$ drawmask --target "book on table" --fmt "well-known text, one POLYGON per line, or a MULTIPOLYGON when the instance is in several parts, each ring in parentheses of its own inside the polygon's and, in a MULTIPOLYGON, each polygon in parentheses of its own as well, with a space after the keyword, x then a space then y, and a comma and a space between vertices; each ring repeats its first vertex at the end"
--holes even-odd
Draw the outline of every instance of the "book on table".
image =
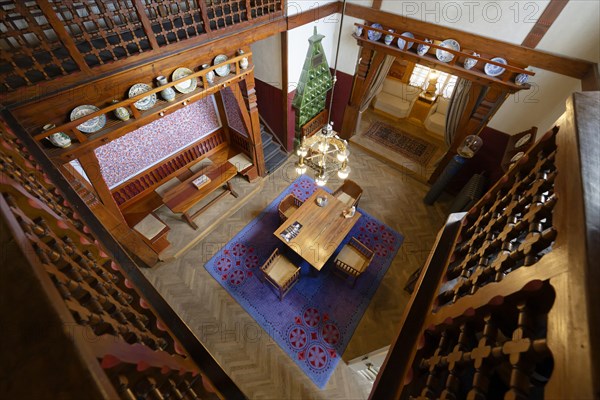
POLYGON ((191 182, 199 189, 209 183, 211 180, 208 176, 204 175, 202 175, 191 182))

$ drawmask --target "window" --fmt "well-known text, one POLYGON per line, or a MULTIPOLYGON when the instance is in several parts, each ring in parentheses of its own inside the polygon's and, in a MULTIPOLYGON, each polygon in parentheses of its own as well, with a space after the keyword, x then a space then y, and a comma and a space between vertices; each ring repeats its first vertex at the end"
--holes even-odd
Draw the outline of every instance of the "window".
MULTIPOLYGON (((438 72, 439 75, 436 86, 436 95, 440 95, 445 98, 450 98, 454 90, 458 77, 442 72, 438 72)), ((429 84, 428 80, 432 69, 419 64, 416 64, 410 77, 409 84, 426 90, 429 84)))

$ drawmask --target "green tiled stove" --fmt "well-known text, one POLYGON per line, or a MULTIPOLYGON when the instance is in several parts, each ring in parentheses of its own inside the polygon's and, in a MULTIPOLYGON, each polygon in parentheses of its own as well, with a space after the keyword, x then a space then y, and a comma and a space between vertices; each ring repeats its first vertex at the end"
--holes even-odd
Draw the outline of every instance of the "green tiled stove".
POLYGON ((315 26, 313 35, 308 39, 309 43, 309 47, 295 96, 293 100, 292 105, 296 112, 296 119, 295 128, 297 141, 301 135, 301 127, 325 109, 327 93, 332 87, 333 80, 323 48, 321 41, 325 36, 317 33, 317 29, 315 26))

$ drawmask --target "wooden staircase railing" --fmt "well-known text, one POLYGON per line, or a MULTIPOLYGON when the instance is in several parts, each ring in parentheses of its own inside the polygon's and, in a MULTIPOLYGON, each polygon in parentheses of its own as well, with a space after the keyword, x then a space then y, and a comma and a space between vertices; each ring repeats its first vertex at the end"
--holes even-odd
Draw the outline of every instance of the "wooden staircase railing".
POLYGON ((6 114, 5 118, 20 134, 18 140, 1 119, 0 152, 0 209, 2 214, 3 288, 7 301, 0 306, 13 325, 23 329, 7 331, 7 342, 12 344, 11 359, 19 359, 20 353, 27 356, 6 395, 14 399, 45 390, 51 395, 61 394, 73 398, 175 398, 245 398, 241 392, 193 334, 146 279, 118 244, 108 233, 35 144, 6 114), (31 355, 29 347, 48 348, 47 354, 31 355), (55 379, 59 370, 65 378, 55 379), (26 376, 25 371, 36 371, 26 376))
POLYGON ((600 256, 600 195, 595 187, 600 170, 598 141, 600 100, 597 92, 592 94, 576 93, 567 105, 567 112, 557 122, 557 127, 545 134, 467 214, 452 214, 448 224, 441 232, 416 286, 416 290, 404 314, 401 330, 390 350, 373 388, 370 399, 441 398, 597 398, 600 386, 599 296, 596 288, 600 272, 595 266, 600 256))

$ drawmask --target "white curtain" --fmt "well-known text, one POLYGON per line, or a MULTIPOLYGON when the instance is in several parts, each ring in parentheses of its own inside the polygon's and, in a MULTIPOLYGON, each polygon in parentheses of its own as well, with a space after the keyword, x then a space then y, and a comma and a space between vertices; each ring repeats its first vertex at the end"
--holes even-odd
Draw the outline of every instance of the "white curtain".
POLYGON ((458 78, 455 89, 451 98, 446 116, 446 122, 445 141, 448 148, 453 142, 460 119, 464 112, 466 106, 469 100, 472 83, 471 81, 463 78, 458 78))
POLYGON ((377 72, 373 80, 371 86, 367 90, 366 94, 361 103, 359 109, 358 117, 354 131, 356 132, 362 118, 363 111, 366 111, 369 105, 373 99, 381 90, 384 82, 394 62, 395 57, 390 55, 386 55, 377 72))

